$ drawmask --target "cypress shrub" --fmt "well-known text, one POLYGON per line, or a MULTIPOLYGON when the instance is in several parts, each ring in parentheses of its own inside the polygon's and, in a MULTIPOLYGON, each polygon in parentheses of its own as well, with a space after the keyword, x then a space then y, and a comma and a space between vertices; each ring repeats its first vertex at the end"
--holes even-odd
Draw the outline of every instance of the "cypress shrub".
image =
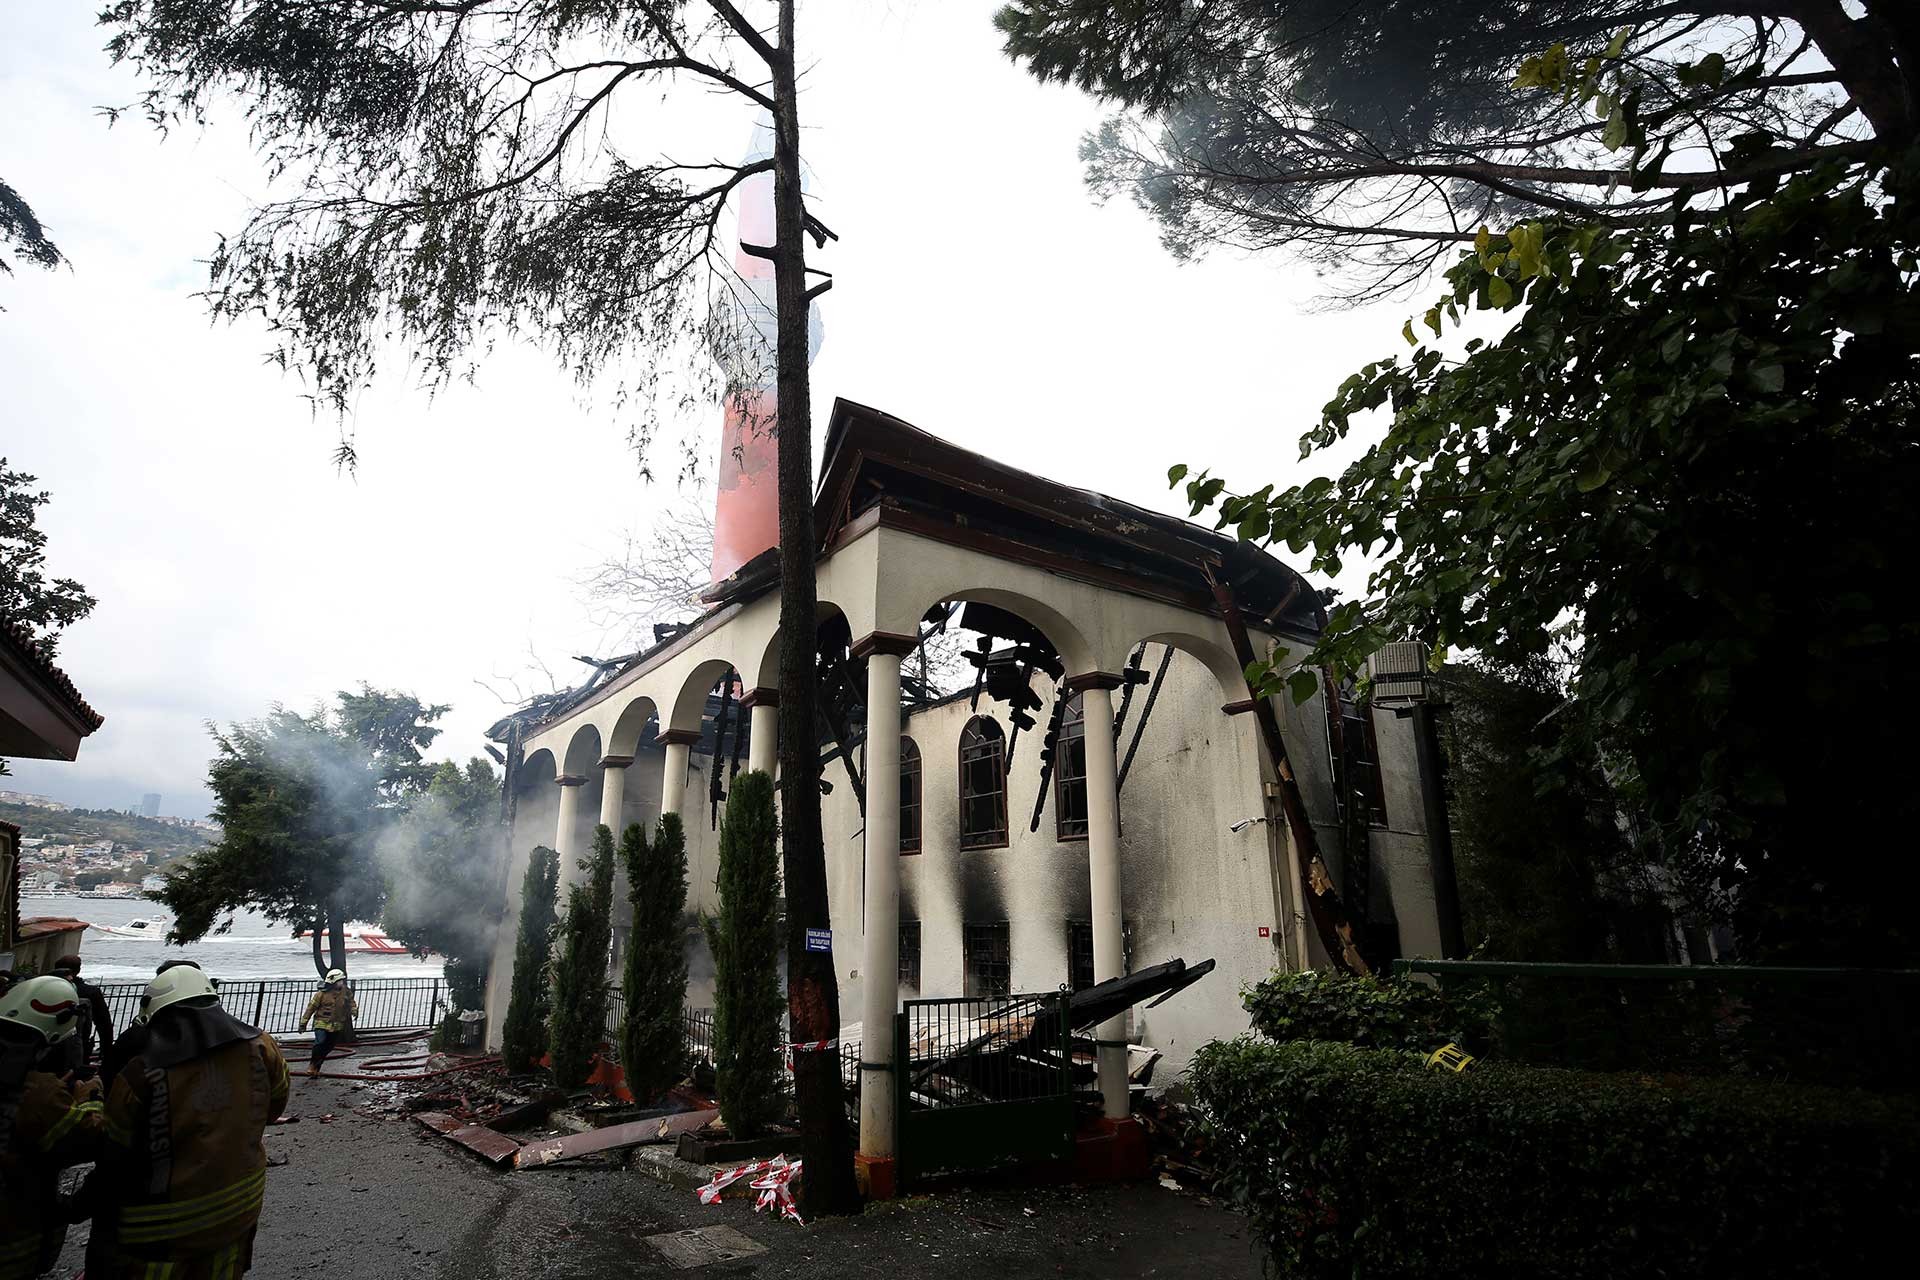
POLYGON ((547 1045, 548 969, 554 929, 559 862, 555 851, 544 846, 533 849, 523 881, 521 912, 516 947, 509 1006, 502 1030, 502 1058, 509 1072, 522 1073, 531 1071, 547 1045))
POLYGON ((776 862, 777 829, 772 779, 762 770, 739 774, 731 788, 719 837, 719 917, 703 921, 716 968, 714 1052, 719 1106, 728 1131, 739 1138, 757 1136, 779 1117, 784 1105, 780 1088, 782 996, 777 965, 780 943, 776 862))
POLYGON ((1920 1228, 1920 1107, 1910 1098, 1725 1077, 1666 1077, 1479 1062, 1460 1073, 1427 1066, 1418 1054, 1308 1041, 1280 1044, 1247 1038, 1204 1045, 1187 1071, 1223 1191, 1250 1212, 1270 1249, 1269 1271, 1290 1277, 1554 1276, 1619 1280, 1680 1276, 1832 1276, 1885 1274, 1886 1249, 1920 1228))
POLYGON ((625 1019, 622 1031, 622 1061, 628 1085, 638 1101, 657 1098, 683 1079, 686 1067, 684 1012, 688 974, 683 917, 687 893, 684 829, 678 814, 665 814, 650 845, 640 824, 628 825, 620 848, 628 880, 633 919, 624 968, 625 1019))
POLYGON ((569 890, 567 915, 561 927, 553 984, 553 1005, 549 1034, 549 1064, 556 1084, 565 1090, 584 1086, 592 1070, 596 1052, 604 1040, 608 998, 608 960, 611 944, 611 919, 614 848, 611 830, 603 823, 595 828, 592 855, 586 864, 587 881, 569 890))

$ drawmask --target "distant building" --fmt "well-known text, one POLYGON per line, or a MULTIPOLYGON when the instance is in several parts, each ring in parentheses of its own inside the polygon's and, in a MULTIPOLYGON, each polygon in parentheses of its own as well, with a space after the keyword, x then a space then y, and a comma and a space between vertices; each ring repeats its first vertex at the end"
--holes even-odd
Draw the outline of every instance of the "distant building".
POLYGON ((147 793, 142 796, 139 808, 140 816, 151 818, 158 818, 161 796, 156 793, 147 793))

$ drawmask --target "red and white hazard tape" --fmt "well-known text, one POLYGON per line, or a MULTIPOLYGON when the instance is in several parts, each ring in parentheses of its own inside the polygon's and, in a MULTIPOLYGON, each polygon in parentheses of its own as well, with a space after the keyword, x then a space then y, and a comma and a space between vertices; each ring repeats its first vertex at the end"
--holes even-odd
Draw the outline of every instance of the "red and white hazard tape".
POLYGON ((797 1052, 819 1052, 831 1049, 839 1043, 834 1038, 809 1042, 798 1042, 785 1046, 784 1057, 785 1068, 790 1072, 795 1069, 793 1055, 797 1052))
POLYGON ((780 1215, 803 1225, 789 1185, 800 1173, 803 1162, 799 1160, 787 1161, 784 1156, 776 1156, 767 1160, 755 1161, 715 1175, 711 1181, 698 1189, 696 1194, 701 1204, 710 1205, 718 1202, 725 1188, 744 1177, 755 1174, 762 1175, 749 1184, 749 1188, 760 1192, 755 1204, 755 1212, 776 1205, 780 1215))

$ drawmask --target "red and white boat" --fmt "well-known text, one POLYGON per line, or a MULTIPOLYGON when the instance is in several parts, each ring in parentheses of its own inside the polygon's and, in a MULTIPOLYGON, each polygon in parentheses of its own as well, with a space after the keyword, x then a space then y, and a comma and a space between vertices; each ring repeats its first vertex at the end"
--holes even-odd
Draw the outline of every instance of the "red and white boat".
MULTIPOLYGON (((345 932, 345 950, 349 953, 400 955, 408 954, 408 949, 404 944, 394 941, 377 928, 365 928, 349 927, 345 932)), ((300 939, 309 940, 314 936, 310 929, 299 934, 300 939)))

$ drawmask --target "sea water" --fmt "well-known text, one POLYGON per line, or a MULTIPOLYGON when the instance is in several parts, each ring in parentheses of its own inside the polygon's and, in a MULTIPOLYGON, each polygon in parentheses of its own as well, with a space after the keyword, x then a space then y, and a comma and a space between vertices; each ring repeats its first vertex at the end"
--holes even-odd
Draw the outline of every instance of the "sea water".
MULTIPOLYGON (((209 974, 222 980, 289 979, 316 980, 310 940, 293 936, 298 931, 251 910, 232 915, 231 928, 180 948, 165 944, 165 929, 156 930, 155 938, 124 937, 89 928, 80 942, 84 976, 97 983, 151 979, 157 966, 168 959, 193 959, 209 974)), ((22 917, 67 917, 102 925, 123 926, 136 919, 173 921, 163 903, 140 899, 105 899, 58 896, 24 898, 20 904, 22 917)), ((352 977, 442 977, 442 958, 348 952, 347 968, 352 977)))

